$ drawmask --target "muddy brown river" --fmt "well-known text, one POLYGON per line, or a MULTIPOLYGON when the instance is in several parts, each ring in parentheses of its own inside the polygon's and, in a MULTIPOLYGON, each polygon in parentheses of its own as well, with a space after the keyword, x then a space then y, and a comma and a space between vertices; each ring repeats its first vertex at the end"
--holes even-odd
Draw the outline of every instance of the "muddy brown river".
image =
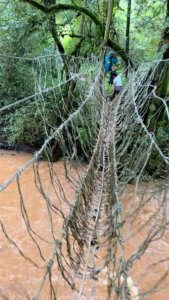
MULTIPOLYGON (((16 181, 8 186, 0 195, 0 219, 3 224, 8 236, 8 241, 1 229, 0 227, 0 299, 20 300, 23 299, 33 299, 36 295, 45 269, 46 263, 51 257, 54 247, 51 232, 51 222, 48 215, 45 202, 43 198, 36 189, 34 181, 34 173, 31 165, 21 177, 20 182, 26 209, 28 213, 30 222, 33 230, 37 232, 42 239, 37 240, 41 247, 44 260, 40 258, 38 250, 28 233, 21 214, 20 203, 20 199, 16 181), (8 242, 13 240, 25 255, 26 259, 22 257, 13 242, 8 242), (34 261, 38 266, 33 265, 34 261)), ((167 261, 156 264, 159 261, 169 257, 169 233, 166 233, 161 239, 156 241, 151 244, 144 255, 135 265, 130 275, 135 285, 142 293, 154 285, 168 270, 169 266, 167 261), (146 270, 148 265, 153 265, 151 269, 146 270)), ((0 183, 2 183, 27 161, 31 158, 31 154, 0 150, 0 183)), ((139 233, 137 231, 140 227, 141 222, 149 218, 153 213, 153 199, 147 207, 143 207, 141 214, 134 223, 134 228, 129 228, 129 233, 134 232, 138 233, 126 241, 125 246, 125 252, 126 258, 132 255, 146 235, 146 228, 139 233)), ((57 270, 57 264, 53 266, 52 279, 55 290, 56 288, 57 299, 70 299, 70 292, 60 274, 57 270)), ((54 168, 67 196, 73 201, 74 192, 69 183, 65 178, 64 171, 63 162, 61 161, 54 164, 54 168)), ((48 167, 46 162, 42 162, 40 168, 41 179, 43 178, 44 189, 49 189, 50 185, 50 181, 48 173, 48 167)), ((169 286, 165 290, 161 290, 154 294, 150 294, 144 299, 157 300, 165 300, 169 299, 169 286)), ((127 207, 138 200, 132 194, 132 187, 129 186, 127 193, 122 197, 126 208, 127 207)), ((56 215, 53 216, 54 232, 55 238, 59 238, 61 233, 62 219, 56 215)), ((99 287, 95 299, 106 299, 106 288, 104 280, 96 283, 99 287)), ((47 280, 39 297, 40 300, 50 300, 49 281, 47 280)), ((56 205, 60 205, 53 197, 56 205)), ((68 209, 65 205, 65 211, 68 209)), ((88 299, 83 296, 82 299, 88 299)))

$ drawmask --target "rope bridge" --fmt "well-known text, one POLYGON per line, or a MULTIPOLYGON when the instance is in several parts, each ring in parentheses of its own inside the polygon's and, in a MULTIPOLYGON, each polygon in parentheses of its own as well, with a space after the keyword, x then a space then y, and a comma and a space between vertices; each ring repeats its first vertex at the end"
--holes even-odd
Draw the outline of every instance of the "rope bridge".
MULTIPOLYGON (((142 176, 153 150, 157 152, 167 167, 169 163, 169 158, 157 143, 155 134, 150 132, 144 120, 150 98, 154 97, 159 101, 165 110, 167 119, 169 119, 168 105, 166 100, 156 95, 156 88, 163 75, 165 64, 158 75, 158 82, 152 85, 161 61, 140 64, 136 69, 130 69, 128 79, 122 91, 113 101, 109 101, 105 88, 100 88, 102 63, 101 57, 81 58, 68 58, 66 72, 63 67, 61 56, 46 56, 33 59, 26 59, 30 64, 34 80, 35 94, 18 100, 0 108, 0 113, 13 109, 22 104, 27 104, 30 100, 35 102, 35 107, 43 122, 46 138, 38 151, 13 175, 0 185, 0 190, 2 194, 16 181, 18 191, 21 214, 28 234, 37 250, 39 258, 26 255, 23 246, 19 247, 19 242, 14 240, 6 228, 5 220, 0 221, 2 231, 9 243, 15 247, 26 263, 32 264, 32 268, 41 269, 41 276, 36 290, 29 293, 25 290, 23 298, 34 299, 46 299, 43 292, 47 283, 49 287, 48 299, 99 299, 101 293, 105 299, 143 299, 152 293, 167 286, 168 270, 159 276, 152 286, 146 289, 141 287, 141 278, 135 278, 133 271, 139 259, 144 255, 151 244, 165 236, 168 225, 168 181, 164 180, 159 184, 154 183, 153 176, 148 183, 142 181, 142 176), (49 221, 50 236, 40 236, 29 216, 30 212, 22 184, 22 175, 33 164, 34 174, 34 185, 44 201, 49 221), (52 145, 53 140, 62 151, 63 163, 65 171, 65 177, 74 193, 73 201, 65 191, 54 164, 51 159, 52 145), (46 117, 48 107, 46 97, 49 93, 53 100, 53 108, 62 122, 54 127, 46 117), (76 84, 71 96, 72 103, 69 115, 65 112, 65 86, 72 81, 76 84), (146 232, 144 237, 127 258, 126 251, 129 241, 142 231, 146 232), (46 187, 45 179, 41 171, 42 159, 44 152, 47 159, 49 183, 46 187), (55 279, 55 273, 60 273, 64 281, 65 295, 61 297, 55 279), (143 209, 149 205, 153 205, 153 212, 147 220, 140 219, 143 209), (129 205, 124 203, 124 196, 128 194, 129 186, 137 200, 129 205), (48 243, 52 253, 49 258, 44 256, 42 243, 48 243), (56 234, 55 222, 57 218, 63 221, 60 235, 56 234), (138 218, 140 223, 136 230, 134 228, 138 218), (80 156, 85 157, 85 162, 80 161, 80 156), (87 133, 88 141, 83 142, 87 133)), ((163 260, 147 265, 147 270, 143 270, 142 276, 146 276, 152 267, 168 262, 169 257, 163 257, 163 260)), ((0 283, 0 296, 7 297, 8 290, 2 288, 0 283)), ((21 58, 5 57, 9 60, 20 62, 21 58)))

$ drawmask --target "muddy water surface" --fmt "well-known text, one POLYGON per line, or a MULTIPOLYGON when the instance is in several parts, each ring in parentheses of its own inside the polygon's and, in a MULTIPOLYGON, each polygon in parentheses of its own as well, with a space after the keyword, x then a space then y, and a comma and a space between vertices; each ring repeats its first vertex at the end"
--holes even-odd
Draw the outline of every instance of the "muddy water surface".
MULTIPOLYGON (((19 195, 16 181, 7 187, 0 195, 0 219, 4 226, 3 230, 7 232, 6 237, 0 228, 0 299, 20 300, 21 299, 32 299, 37 295, 40 281, 41 281, 45 270, 46 263, 52 255, 54 245, 51 230, 51 220, 47 212, 46 202, 37 190, 34 181, 34 174, 32 166, 21 176, 20 183, 22 195, 19 195), (20 199, 24 198, 24 204, 28 213, 29 220, 32 225, 32 230, 37 232, 38 236, 35 240, 40 244, 42 251, 41 256, 35 243, 33 243, 27 231, 26 226, 23 220, 20 199), (24 253, 25 259, 20 255, 19 251, 24 253), (20 250, 16 249, 15 242, 20 250)), ((161 240, 153 243, 149 248, 144 256, 136 264, 131 274, 134 281, 141 291, 145 291, 154 285, 158 280, 168 269, 168 262, 162 263, 158 266, 154 265, 151 269, 147 270, 147 266, 165 258, 169 256, 169 235, 166 234, 161 240)), ((19 153, 20 154, 10 151, 0 151, 0 183, 2 183, 27 161, 31 158, 31 154, 19 153)), ((65 283, 57 270, 57 265, 54 265, 52 277, 54 286, 56 289, 57 299, 70 299, 70 291, 66 287, 65 283)), ((66 195, 70 201, 73 200, 74 192, 64 175, 64 169, 62 161, 54 163, 54 168, 63 187, 66 195)), ((127 258, 134 253, 141 241, 143 241, 146 230, 141 231, 127 241, 125 245, 127 258)), ((134 223, 134 228, 128 227, 128 235, 140 228, 141 221, 149 218, 153 212, 153 201, 151 206, 142 209, 142 213, 134 223)), ((43 186, 50 194, 50 182, 47 163, 42 162, 40 168, 40 173, 43 180, 43 186)), ((53 234, 55 238, 59 238, 61 232, 62 220, 59 216, 53 215, 52 219, 54 230, 53 234)), ((168 288, 155 294, 147 296, 147 299, 157 300, 165 300, 169 299, 169 289, 168 288)), ((123 198, 126 207, 137 201, 134 197, 130 186, 127 193, 123 198)), ((106 288, 103 281, 96 284, 100 287, 96 299, 106 299, 106 288)), ((48 280, 45 282, 44 288, 39 298, 41 300, 46 300, 50 299, 48 280)), ((61 207, 56 195, 50 195, 53 199, 53 203, 59 207, 61 207)), ((68 209, 65 204, 64 211, 67 213, 68 209)))

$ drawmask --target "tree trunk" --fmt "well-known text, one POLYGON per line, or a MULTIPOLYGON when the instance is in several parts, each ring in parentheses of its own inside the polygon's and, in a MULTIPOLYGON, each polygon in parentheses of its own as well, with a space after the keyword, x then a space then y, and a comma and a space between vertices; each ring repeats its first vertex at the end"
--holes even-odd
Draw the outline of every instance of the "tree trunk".
MULTIPOLYGON (((104 35, 104 42, 103 46, 105 47, 108 43, 109 37, 110 28, 112 20, 112 15, 114 3, 114 0, 109 0, 108 5, 107 17, 106 22, 105 30, 104 35)), ((99 80, 99 88, 101 95, 103 91, 104 72, 104 64, 102 64, 102 67, 99 80)), ((105 59, 106 52, 103 48, 103 56, 105 59)))
POLYGON ((112 19, 112 14, 113 10, 114 0, 109 0, 108 8, 107 17, 105 30, 104 39, 104 44, 106 44, 109 37, 110 27, 112 19))
MULTIPOLYGON (((169 56, 169 0, 167 0, 167 8, 165 22, 166 20, 166 26, 163 33, 162 42, 163 46, 165 46, 165 49, 163 55, 163 61, 160 62, 158 70, 160 75, 161 72, 161 77, 159 85, 157 89, 157 95, 163 98, 166 97, 168 91, 169 77, 169 60, 168 62, 169 56)), ((157 75, 158 77, 158 74, 157 75)))
POLYGON ((127 15, 126 32, 126 53, 129 54, 130 40, 130 31, 131 15, 131 1, 133 0, 128 0, 128 4, 127 15))

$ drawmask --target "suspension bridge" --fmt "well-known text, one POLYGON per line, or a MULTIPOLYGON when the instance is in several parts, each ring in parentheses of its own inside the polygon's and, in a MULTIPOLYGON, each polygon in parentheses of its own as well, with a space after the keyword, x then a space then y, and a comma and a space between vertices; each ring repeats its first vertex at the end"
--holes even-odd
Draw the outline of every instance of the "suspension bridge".
MULTIPOLYGON (((51 55, 37 58, 25 58, 26 62, 30 62, 34 84, 34 94, 12 102, 0 108, 0 113, 7 113, 12 109, 16 109, 20 105, 28 105, 33 102, 42 120, 46 137, 39 150, 11 176, 1 183, 0 190, 2 197, 12 184, 17 184, 21 215, 25 227, 32 242, 37 249, 39 258, 29 256, 24 254, 24 247, 20 248, 19 243, 13 239, 6 227, 5 220, 0 221, 2 233, 10 244, 14 246, 26 263, 32 264, 34 268, 42 268, 38 286, 31 294, 26 294, 27 299, 44 299, 43 290, 48 283, 49 294, 47 299, 99 299, 100 286, 105 285, 105 299, 142 299, 158 288, 162 282, 161 277, 157 280, 156 284, 146 290, 141 289, 139 282, 135 282, 132 271, 139 260, 153 242, 165 235, 168 225, 168 217, 166 213, 168 208, 168 183, 166 179, 160 186, 153 183, 151 178, 148 184, 142 184, 142 176, 153 149, 157 152, 167 167, 169 163, 169 159, 157 143, 155 135, 149 131, 144 121, 144 116, 151 96, 155 97, 164 108, 169 120, 168 101, 156 95, 156 88, 158 83, 152 84, 161 61, 154 61, 150 63, 140 63, 136 69, 130 69, 128 78, 122 92, 111 101, 107 95, 102 79, 102 62, 101 57, 81 58, 70 58, 68 65, 68 73, 64 72, 61 57, 51 55), (22 185, 22 176, 33 165, 35 187, 45 203, 50 226, 50 237, 40 236, 29 217, 30 209, 27 202, 22 185), (126 258, 127 232, 128 224, 134 224, 135 219, 139 217, 142 211, 156 197, 153 215, 140 225, 140 230, 146 227, 146 235, 130 256, 126 258), (66 178, 73 190, 73 201, 67 194, 51 159, 52 141, 61 149, 66 178), (71 96, 77 103, 71 107, 69 114, 63 114, 65 108, 64 87, 72 81, 77 84, 71 96), (49 93, 52 98, 57 117, 63 121, 55 128, 45 116, 48 110, 46 97, 49 93), (66 296, 61 298, 55 284, 54 278, 56 272, 61 274, 68 292, 66 296), (123 201, 125 193, 128 193, 128 185, 132 182, 132 192, 138 200, 126 210, 123 201), (40 170, 43 163, 42 157, 45 153, 48 169, 49 185, 45 186, 45 179, 40 170), (50 258, 45 258, 40 243, 47 239, 52 251, 50 258), (56 238, 55 218, 62 220, 60 235, 56 238), (82 135, 87 132, 90 139, 85 145, 82 135), (82 163, 79 158, 79 149, 86 161, 82 163)), ((24 58, 6 57, 5 59, 16 61, 24 58)), ((0 296, 6 297, 5 293, 0 284, 0 296)), ((163 76, 164 69, 161 69, 158 80, 163 76)), ((167 256, 164 261, 169 261, 167 256)), ((164 274, 164 280, 168 275, 164 274)))

